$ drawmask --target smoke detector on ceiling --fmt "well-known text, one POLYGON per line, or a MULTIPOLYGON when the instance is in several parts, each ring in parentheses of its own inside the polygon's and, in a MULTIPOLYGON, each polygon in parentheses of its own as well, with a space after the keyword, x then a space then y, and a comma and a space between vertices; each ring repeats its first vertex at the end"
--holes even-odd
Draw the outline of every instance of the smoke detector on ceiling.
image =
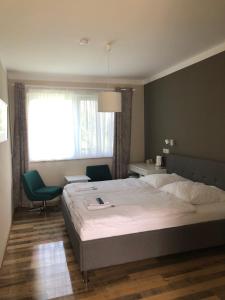
POLYGON ((83 38, 79 40, 81 41, 78 43, 82 46, 88 45, 89 43, 89 39, 87 38, 83 38))

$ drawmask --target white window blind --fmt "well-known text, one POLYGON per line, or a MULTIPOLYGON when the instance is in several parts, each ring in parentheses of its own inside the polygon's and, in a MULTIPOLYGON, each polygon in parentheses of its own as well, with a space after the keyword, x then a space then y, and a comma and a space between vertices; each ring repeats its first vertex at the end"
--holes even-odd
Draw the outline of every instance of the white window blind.
POLYGON ((53 89, 29 88, 27 92, 27 105, 29 157, 31 161, 60 160, 69 159, 103 157, 111 157, 113 152, 114 113, 101 113, 97 112, 97 108, 98 94, 91 92, 79 92, 72 90, 53 89))

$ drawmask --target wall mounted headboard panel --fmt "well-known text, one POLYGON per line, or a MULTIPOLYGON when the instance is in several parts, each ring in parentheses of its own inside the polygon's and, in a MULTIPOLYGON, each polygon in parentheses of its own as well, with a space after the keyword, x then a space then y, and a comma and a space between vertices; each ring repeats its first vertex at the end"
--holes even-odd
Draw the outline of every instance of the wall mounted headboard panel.
POLYGON ((168 173, 176 173, 186 178, 190 179, 194 181, 202 182, 209 185, 213 185, 225 190, 225 162, 222 162, 197 158, 174 154, 172 154, 167 157, 166 165, 168 173))

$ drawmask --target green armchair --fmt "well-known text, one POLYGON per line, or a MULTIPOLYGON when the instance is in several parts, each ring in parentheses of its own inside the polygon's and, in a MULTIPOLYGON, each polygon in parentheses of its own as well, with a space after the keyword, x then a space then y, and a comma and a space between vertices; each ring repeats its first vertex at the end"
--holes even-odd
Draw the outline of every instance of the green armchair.
POLYGON ((97 165, 93 166, 87 166, 86 169, 86 174, 91 180, 89 181, 99 181, 112 180, 112 176, 110 172, 109 166, 107 165, 97 165))
POLYGON ((33 202, 38 201, 42 201, 42 206, 38 208, 41 210, 45 210, 46 208, 46 201, 49 201, 62 194, 62 188, 57 186, 46 186, 38 172, 38 171, 34 170, 26 172, 22 175, 22 179, 25 193, 26 193, 28 199, 33 202))

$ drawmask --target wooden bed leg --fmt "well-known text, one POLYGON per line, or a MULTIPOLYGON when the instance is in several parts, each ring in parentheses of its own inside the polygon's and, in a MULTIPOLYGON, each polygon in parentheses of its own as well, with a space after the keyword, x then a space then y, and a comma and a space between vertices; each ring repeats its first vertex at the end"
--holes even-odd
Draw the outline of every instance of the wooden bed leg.
POLYGON ((82 274, 83 279, 85 286, 86 292, 88 289, 88 280, 89 282, 88 277, 88 271, 83 271, 82 274))

